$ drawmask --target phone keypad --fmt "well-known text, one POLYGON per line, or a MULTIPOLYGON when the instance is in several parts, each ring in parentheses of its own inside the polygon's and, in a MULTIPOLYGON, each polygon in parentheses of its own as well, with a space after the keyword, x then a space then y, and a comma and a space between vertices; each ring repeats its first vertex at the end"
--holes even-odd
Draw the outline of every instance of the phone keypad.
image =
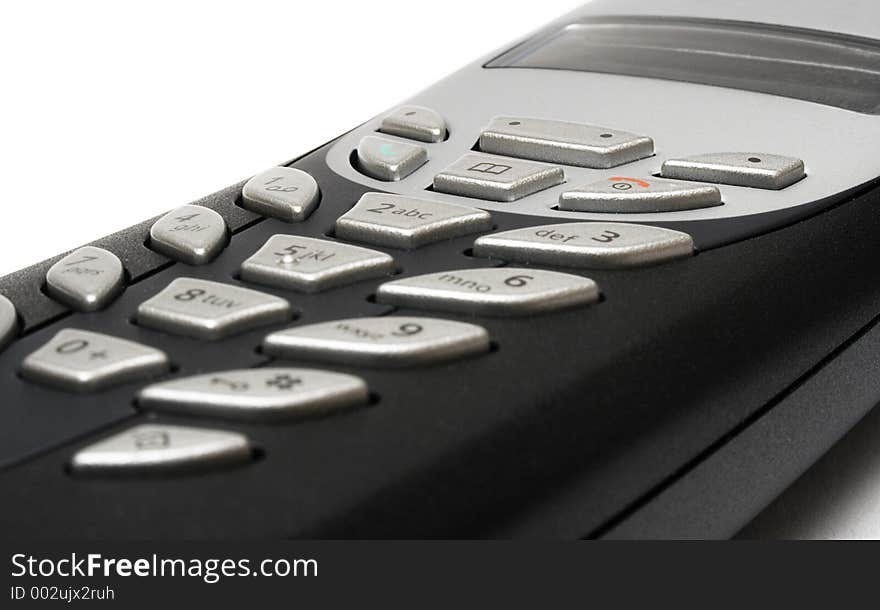
POLYGON ((16 333, 18 324, 17 321, 17 315, 15 307, 11 301, 4 296, 0 294, 0 349, 2 349, 12 340, 16 333))
POLYGON ((100 310, 112 301, 123 290, 124 278, 124 271, 122 263, 116 255, 102 248, 91 246, 85 246, 74 251, 55 263, 48 271, 46 277, 46 291, 52 298, 78 311, 89 312, 100 310))
POLYGON ((38 383, 73 392, 92 392, 123 383, 148 378, 169 371, 169 361, 164 352, 142 344, 99 333, 76 329, 68 328, 60 331, 44 345, 24 359, 21 371, 24 377, 38 383))
POLYGON ((651 156, 655 149, 651 138, 614 129, 578 123, 525 117, 495 117, 480 135, 479 148, 484 152, 559 164, 599 169, 610 168, 651 156))
POLYGON ((253 212, 288 222, 301 222, 310 216, 318 204, 320 192, 317 183, 311 175, 299 169, 288 167, 275 167, 251 178, 242 188, 242 206, 253 212))
POLYGON ((427 150, 422 146, 410 143, 377 136, 365 136, 357 146, 357 156, 359 169, 365 174, 378 180, 385 181, 398 181, 408 176, 424 164, 428 160, 427 150))
POLYGON ((273 367, 224 371, 165 381, 145 387, 138 395, 138 404, 143 408, 181 414, 204 415, 258 421, 272 421, 326 413, 365 404, 369 398, 366 384, 357 376, 313 369, 273 367))
POLYGON ((236 432, 190 427, 155 424, 141 424, 84 447, 75 454, 70 463, 71 469, 75 474, 83 476, 138 476, 156 474, 184 473, 234 465, 248 462, 252 459, 253 449, 246 436, 236 432))
POLYGON ((559 199, 559 209, 563 210, 608 213, 627 213, 668 212, 722 205, 721 194, 717 186, 676 181, 656 179, 652 177, 642 178, 612 176, 605 179, 561 193, 559 199))
POLYGON ((447 129, 445 121, 440 114, 429 108, 413 105, 399 106, 384 117, 379 128, 379 132, 415 140, 431 143, 443 141, 447 135, 447 129))
POLYGON ((163 290, 140 305, 137 311, 137 321, 140 325, 166 332, 206 340, 216 340, 261 326, 287 321, 291 315, 291 306, 285 299, 264 293, 223 283, 193 278, 180 277, 174 280, 163 290))
POLYGON ((749 152, 726 152, 696 155, 684 158, 665 160, 661 168, 661 173, 663 177, 775 190, 782 189, 802 179, 805 175, 804 164, 801 159, 772 154, 749 152))
POLYGON ((262 248, 241 264, 241 278, 246 281, 307 293, 313 293, 362 280, 394 274, 394 259, 386 253, 333 241, 291 235, 279 234, 271 237, 262 248))
POLYGON ((430 243, 491 229, 491 215, 486 211, 469 207, 404 196, 373 192, 362 195, 357 204, 336 221, 335 233, 339 238, 372 244, 409 250, 418 248, 430 243))
POLYGON ((337 320, 278 331, 267 336, 263 343, 264 352, 277 357, 310 360, 379 367, 398 367, 433 364, 487 352, 490 346, 489 336, 485 329, 473 324, 435 318, 396 316, 380 316, 337 320))
POLYGON ((565 178, 562 168, 516 159, 473 153, 467 153, 433 178, 433 188, 437 191, 472 198, 504 202, 512 202, 563 182, 565 178))
POLYGON ((693 251, 693 240, 689 234, 655 226, 626 223, 594 222, 583 222, 529 227, 483 236, 476 240, 473 249, 476 256, 499 258, 506 261, 590 269, 643 266, 692 255, 693 251))
POLYGON ((384 283, 379 288, 376 296, 377 302, 403 307, 495 316, 523 316, 596 303, 600 297, 599 288, 593 280, 571 274, 528 268, 495 268, 459 269, 405 278, 384 283))
POLYGON ((193 205, 184 205, 165 215, 152 226, 150 232, 150 247, 155 250, 178 261, 193 265, 200 265, 208 263, 216 257, 226 244, 227 238, 227 227, 224 219, 220 214, 206 207, 193 205))

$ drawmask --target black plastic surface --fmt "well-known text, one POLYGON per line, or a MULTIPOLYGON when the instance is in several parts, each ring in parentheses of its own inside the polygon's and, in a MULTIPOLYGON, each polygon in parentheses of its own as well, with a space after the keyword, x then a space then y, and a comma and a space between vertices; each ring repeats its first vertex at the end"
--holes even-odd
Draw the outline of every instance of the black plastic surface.
MULTIPOLYGON (((305 223, 292 224, 256 217, 235 207, 238 185, 204 200, 239 231, 213 264, 196 268, 169 261, 143 248, 149 221, 99 243, 121 255, 135 282, 104 313, 67 315, 38 291, 46 263, 1 280, 0 289, 22 310, 29 333, 0 354, 0 463, 0 492, 15 501, 0 503, 0 522, 8 535, 55 538, 402 537, 524 535, 571 537, 600 533, 637 507, 753 418, 873 320, 880 310, 879 191, 873 190, 797 224, 680 261, 634 270, 576 272, 598 281, 605 299, 597 305, 543 316, 503 319, 439 315, 478 322, 489 330, 498 348, 488 355, 434 367, 388 371, 357 367, 327 367, 362 375, 378 399, 372 406, 324 418, 263 425, 162 415, 156 420, 242 430, 261 448, 263 458, 243 468, 166 479, 86 480, 69 477, 64 466, 77 449, 112 431, 154 416, 139 413, 132 401, 138 383, 91 395, 73 396, 24 382, 16 375, 21 359, 63 327, 79 327, 131 338, 167 351, 175 365, 174 376, 267 363, 256 349, 269 327, 213 343, 162 334, 130 323, 137 305, 180 275, 235 282, 238 265, 275 232, 325 236, 365 189, 333 175, 323 163, 324 147, 295 163, 315 176, 323 193, 319 208, 305 223)), ((392 311, 369 300, 380 281, 367 281, 312 296, 259 287, 289 299, 298 313, 295 324, 392 311)), ((409 252, 388 249, 404 275, 503 263, 468 256, 474 237, 464 237, 409 252)), ((536 223, 535 217, 492 213, 498 231, 536 223)), ((742 518, 721 513, 717 520, 742 518)))

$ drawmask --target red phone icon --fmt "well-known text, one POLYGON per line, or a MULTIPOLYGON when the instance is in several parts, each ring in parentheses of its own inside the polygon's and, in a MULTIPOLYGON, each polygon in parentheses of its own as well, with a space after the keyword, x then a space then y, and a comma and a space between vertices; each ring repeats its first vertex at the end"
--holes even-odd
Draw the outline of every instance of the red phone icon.
POLYGON ((612 177, 607 180, 614 182, 625 181, 632 182, 644 188, 649 188, 650 184, 646 181, 634 178, 628 177, 612 177))

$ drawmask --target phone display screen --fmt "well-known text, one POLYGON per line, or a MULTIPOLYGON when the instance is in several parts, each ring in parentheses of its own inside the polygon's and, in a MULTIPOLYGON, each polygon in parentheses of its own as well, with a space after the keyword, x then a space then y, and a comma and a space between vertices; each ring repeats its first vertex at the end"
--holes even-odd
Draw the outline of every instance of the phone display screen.
POLYGON ((596 19, 572 24, 540 35, 506 52, 485 66, 489 68, 537 68, 608 73, 696 83, 754 91, 809 101, 863 113, 880 114, 880 41, 818 31, 742 22, 671 18, 597 18, 596 19))

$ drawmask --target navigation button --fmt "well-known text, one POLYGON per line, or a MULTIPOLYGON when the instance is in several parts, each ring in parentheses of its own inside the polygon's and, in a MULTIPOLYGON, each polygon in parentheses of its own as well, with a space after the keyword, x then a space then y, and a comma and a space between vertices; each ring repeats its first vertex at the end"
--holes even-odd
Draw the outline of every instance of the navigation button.
POLYGON ((510 202, 562 183, 564 179, 564 171, 558 167, 507 158, 468 153, 433 178, 433 190, 455 195, 502 202, 510 202))
POLYGON ((275 167, 252 177, 244 186, 242 192, 242 207, 256 213, 289 222, 300 222, 308 218, 317 206, 319 198, 319 188, 314 178, 304 171, 289 167, 275 167))
POLYGON ((46 277, 46 290, 50 297, 80 312, 92 312, 102 309, 121 292, 124 282, 124 272, 122 263, 116 255, 102 248, 87 246, 76 250, 55 263, 48 271, 46 277))
POLYGON ((479 237, 475 242, 473 250, 476 256, 491 257, 508 261, 581 268, 620 268, 649 265, 672 259, 689 256, 693 253, 693 241, 690 235, 669 229, 647 225, 625 223, 583 222, 527 227, 479 237))
POLYGON ((310 293, 318 292, 330 288, 359 281, 393 274, 395 270, 393 258, 386 253, 332 241, 291 235, 278 234, 271 237, 262 248, 244 262, 241 267, 241 278, 246 281, 310 293))
POLYGON ((70 462, 71 471, 77 475, 134 476, 191 472, 220 467, 227 467, 248 462, 252 459, 253 451, 247 437, 235 432, 158 424, 141 424, 92 444, 78 451, 70 462))
POLYGON ((253 420, 274 420, 326 413, 367 403, 368 397, 367 385, 360 378, 350 375, 313 369, 276 367, 272 368, 240 369, 206 374, 163 382, 146 387, 139 393, 138 404, 144 408, 185 414, 214 416, 253 420))
POLYGON ((139 306, 137 312, 137 322, 143 326, 174 334, 209 340, 219 339, 265 325, 288 321, 291 314, 290 304, 284 299, 268 294, 223 283, 191 278, 176 278, 163 290, 139 306))
POLYGON ((25 358, 22 365, 22 375, 29 380, 62 389, 77 392, 92 392, 114 385, 147 378, 166 372, 169 368, 168 358, 162 351, 131 341, 93 332, 76 329, 63 329, 44 345, 25 358))
POLYGON ((445 121, 437 112, 429 108, 412 105, 407 105, 396 108, 382 119, 379 131, 383 133, 430 143, 440 142, 446 138, 447 130, 445 121))
POLYGON ((564 192, 559 197, 559 210, 614 213, 672 212, 721 205, 721 194, 717 187, 710 185, 697 184, 677 181, 615 176, 564 192))
POLYGON ((354 207, 336 221, 335 234, 340 238, 378 245, 404 249, 414 249, 430 243, 488 230, 492 227, 490 214, 483 210, 458 205, 383 193, 365 193, 354 207))
POLYGON ((377 302, 396 306, 500 316, 528 315, 593 303, 599 300, 599 289, 595 282, 587 278, 563 273, 527 268, 503 268, 462 269, 417 276, 388 282, 380 286, 377 293, 377 302))
POLYGON ((805 177, 804 163, 801 159, 763 153, 727 152, 705 154, 676 159, 667 160, 661 166, 661 176, 670 178, 776 190, 784 188, 805 177))
POLYGON ((281 358, 308 359, 357 365, 394 367, 423 365, 463 358, 473 354, 488 352, 490 345, 488 333, 482 327, 471 324, 435 318, 392 316, 381 316, 338 320, 287 329, 270 334, 263 342, 264 352, 281 358))
POLYGON ((165 215, 151 226, 150 233, 150 247, 155 250, 176 260, 193 265, 201 265, 210 262, 224 247, 227 241, 227 227, 224 219, 219 213, 206 207, 194 205, 184 205, 165 215))
POLYGON ((614 129, 572 122, 519 117, 495 117, 480 135, 479 146, 481 151, 509 156, 561 164, 592 168, 610 168, 651 156, 655 149, 651 138, 614 129))
POLYGON ((389 139, 376 136, 363 137, 357 147, 358 168, 365 174, 378 180, 387 181, 398 181, 405 178, 424 164, 428 158, 426 149, 419 145, 389 139))

